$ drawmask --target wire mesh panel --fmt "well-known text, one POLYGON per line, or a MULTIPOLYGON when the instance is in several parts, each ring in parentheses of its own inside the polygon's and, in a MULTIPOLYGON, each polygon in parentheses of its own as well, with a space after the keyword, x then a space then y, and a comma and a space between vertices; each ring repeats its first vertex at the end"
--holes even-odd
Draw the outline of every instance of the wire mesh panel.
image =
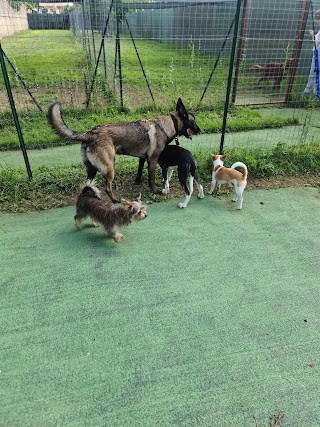
MULTIPOLYGON (((314 140, 319 120, 316 98, 302 96, 310 71, 313 43, 308 31, 315 23, 311 12, 320 8, 319 0, 242 0, 240 18, 236 19, 238 1, 232 0, 134 2, 93 0, 61 6, 57 3, 46 3, 46 7, 33 5, 27 10, 14 1, 1 0, 6 21, 0 20, 0 36, 13 96, 28 147, 35 148, 63 143, 49 128, 45 115, 48 107, 56 99, 60 100, 69 125, 77 130, 87 130, 97 124, 108 122, 111 118, 106 111, 131 111, 134 118, 151 117, 166 110, 173 109, 178 98, 182 98, 187 107, 201 117, 203 134, 196 138, 200 145, 218 149, 226 110, 226 93, 231 62, 235 64, 232 75, 231 98, 233 102, 228 110, 226 146, 260 144, 268 145, 286 141, 295 142, 314 140), (22 27, 15 24, 17 10, 26 26, 22 27), (234 57, 231 58, 236 34, 238 36, 234 57), (234 107, 251 106, 250 111, 234 107), (273 105, 273 109, 256 108, 273 105), (255 134, 241 133, 253 129, 255 134), (275 127, 277 131, 265 130, 275 127), (267 70, 268 78, 263 75, 267 70)), ((0 78, 0 149, 19 148, 3 79, 0 78)))
POLYGON ((313 27, 313 19, 310 6, 310 0, 293 1, 289 0, 271 0, 267 2, 258 0, 244 0, 239 47, 238 68, 236 72, 236 84, 234 88, 233 100, 239 105, 252 105, 286 103, 299 100, 304 89, 310 69, 313 43, 307 29, 313 27))
POLYGON ((88 58, 98 66, 97 72, 106 79, 107 87, 115 97, 131 108, 151 104, 164 105, 182 95, 195 104, 200 101, 202 93, 206 86, 217 56, 221 55, 215 70, 215 81, 208 93, 207 102, 223 100, 230 53, 230 39, 227 34, 235 13, 235 1, 196 3, 167 2, 122 4, 116 0, 112 3, 94 2, 94 10, 88 0, 84 0, 83 9, 76 9, 71 15, 71 26, 78 40, 83 44, 88 58), (228 43, 224 43, 226 36, 228 43))
MULTIPOLYGON (((8 61, 10 78, 18 110, 37 108, 34 98, 43 107, 51 99, 60 98, 66 106, 79 107, 83 105, 99 107, 108 105, 115 100, 128 107, 144 106, 149 104, 166 105, 182 95, 195 105, 199 102, 218 55, 220 60, 215 66, 215 77, 204 101, 209 103, 223 101, 230 51, 230 40, 228 30, 234 17, 235 1, 211 2, 206 4, 188 3, 155 3, 147 8, 145 3, 123 4, 116 0, 111 3, 100 1, 84 0, 81 5, 76 5, 70 14, 30 13, 26 14, 29 29, 23 32, 16 32, 14 38, 5 37, 1 42, 8 61), (34 100, 26 90, 25 86, 31 91, 34 100)), ((4 101, 1 108, 7 108, 4 101)))
MULTIPOLYGON (((23 111, 41 108, 45 109, 50 101, 57 98, 61 99, 70 106, 77 107, 81 106, 85 100, 84 87, 85 78, 88 74, 88 66, 82 47, 78 44, 69 28, 69 20, 62 19, 52 16, 51 27, 56 24, 60 27, 63 21, 67 26, 60 30, 52 29, 41 29, 47 21, 31 19, 32 25, 39 27, 38 29, 21 31, 10 37, 6 37, 1 40, 2 47, 6 58, 8 71, 17 109, 23 111)), ((2 79, 0 79, 0 97, 4 100, 0 104, 0 110, 4 111, 8 108, 2 79)))
MULTIPOLYGON (((85 0, 80 4, 74 4, 72 12, 56 13, 26 13, 29 31, 16 31, 14 38, 4 37, 2 41, 3 49, 8 59, 9 71, 18 110, 38 107, 24 86, 29 88, 39 105, 47 106, 48 101, 58 98, 66 105, 74 108, 84 106, 104 107, 116 101, 127 107, 141 107, 153 104, 158 106, 170 104, 179 96, 184 96, 193 107, 199 104, 220 104, 224 102, 236 6, 235 0, 199 2, 184 2, 124 3, 119 1, 85 0)), ((273 0, 263 1, 243 0, 233 95, 233 101, 240 105, 251 105, 286 102, 301 94, 309 71, 312 52, 312 41, 306 30, 312 23, 309 0, 273 0)), ((7 108, 3 101, 0 108, 7 108)))

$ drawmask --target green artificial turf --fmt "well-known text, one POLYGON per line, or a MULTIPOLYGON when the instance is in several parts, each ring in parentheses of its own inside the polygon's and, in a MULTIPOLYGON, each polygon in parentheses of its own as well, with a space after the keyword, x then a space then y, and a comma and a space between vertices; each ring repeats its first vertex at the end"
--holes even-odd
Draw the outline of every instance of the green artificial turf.
POLYGON ((180 199, 148 205, 148 219, 123 229, 124 241, 117 245, 100 230, 86 226, 81 232, 74 229, 72 207, 40 212, 1 215, 1 244, 0 379, 0 425, 20 427, 64 426, 161 427, 248 427, 255 426, 254 415, 262 427, 267 426, 270 415, 284 410, 282 426, 316 427, 320 426, 319 381, 319 301, 319 259, 320 241, 319 190, 314 188, 245 191, 243 210, 237 212, 229 197, 215 198, 207 195, 202 201, 193 196, 186 210, 176 208, 180 199))

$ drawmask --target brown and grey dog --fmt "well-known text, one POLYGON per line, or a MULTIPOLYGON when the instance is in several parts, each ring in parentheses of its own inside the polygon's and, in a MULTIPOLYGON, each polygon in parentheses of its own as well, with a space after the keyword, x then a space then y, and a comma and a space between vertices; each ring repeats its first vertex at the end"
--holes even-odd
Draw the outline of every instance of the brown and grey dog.
POLYGON ((61 117, 60 105, 58 101, 49 106, 48 119, 50 124, 57 134, 64 138, 81 142, 81 153, 83 161, 87 169, 87 180, 94 180, 97 170, 101 172, 106 182, 106 192, 113 202, 118 202, 112 191, 112 184, 114 177, 114 160, 116 154, 128 155, 148 160, 148 171, 149 185, 152 191, 157 193, 155 185, 155 172, 159 156, 165 146, 179 136, 183 135, 189 139, 193 138, 191 133, 199 134, 200 130, 195 121, 195 117, 187 111, 180 97, 176 105, 176 111, 169 115, 147 120, 141 120, 134 122, 123 122, 111 124, 100 125, 87 132, 77 132, 68 128, 61 117))
POLYGON ((83 187, 76 204, 76 215, 74 216, 75 224, 78 229, 81 229, 81 221, 87 217, 91 218, 93 226, 103 226, 109 236, 111 236, 117 243, 121 240, 123 236, 118 230, 120 228, 133 222, 136 222, 145 219, 147 216, 146 208, 141 203, 141 193, 136 201, 132 202, 122 199, 121 204, 114 204, 102 199, 99 191, 92 181, 88 181, 83 187))
POLYGON ((264 65, 255 64, 251 67, 261 70, 262 74, 257 83, 258 86, 261 81, 273 80, 274 84, 273 85, 273 90, 279 90, 283 79, 287 73, 290 68, 293 67, 293 60, 292 58, 282 62, 270 62, 264 65))

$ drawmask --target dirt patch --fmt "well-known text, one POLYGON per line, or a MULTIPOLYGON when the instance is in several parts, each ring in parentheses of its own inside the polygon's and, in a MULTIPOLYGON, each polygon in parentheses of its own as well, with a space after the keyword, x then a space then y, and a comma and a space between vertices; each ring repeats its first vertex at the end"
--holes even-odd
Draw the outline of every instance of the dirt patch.
MULTIPOLYGON (((115 188, 115 193, 130 200, 134 199, 141 192, 143 200, 150 201, 160 202, 160 201, 183 196, 183 192, 177 179, 173 178, 170 183, 170 192, 167 196, 159 195, 153 195, 148 186, 147 181, 147 175, 144 174, 142 183, 138 185, 134 184, 134 175, 128 174, 119 181, 115 188)), ((320 175, 316 176, 305 175, 297 177, 276 177, 265 179, 250 178, 247 187, 245 191, 249 191, 259 189, 273 189, 291 187, 307 187, 311 186, 316 187, 320 187, 320 175)), ((222 196, 225 195, 229 195, 233 190, 227 186, 222 186, 219 194, 222 196)), ((203 183, 205 195, 209 191, 210 183, 203 183)), ((197 194, 197 188, 194 189, 194 194, 197 194)), ((158 181, 158 189, 160 184, 158 181)))
POLYGON ((290 187, 298 187, 313 186, 320 187, 320 176, 308 175, 301 175, 303 176, 291 177, 274 177, 266 179, 249 179, 247 188, 248 190, 261 189, 270 189, 290 187))
MULTIPOLYGON (((40 107, 45 111, 50 103, 57 99, 59 99, 63 104, 71 108, 83 108, 85 101, 84 91, 80 92, 77 84, 72 82, 68 82, 61 85, 51 86, 47 88, 43 87, 33 88, 30 89, 31 94, 40 107)), ((12 88, 12 92, 15 103, 16 110, 19 112, 24 111, 35 110, 39 109, 36 104, 28 92, 21 88, 12 88)), ((0 91, 0 111, 2 112, 6 111, 10 108, 6 91, 0 91)))
MULTIPOLYGON (((30 87, 29 89, 34 99, 31 96, 24 88, 12 88, 12 92, 15 104, 16 110, 20 112, 32 110, 38 110, 36 103, 41 107, 43 111, 46 111, 48 106, 54 101, 58 99, 65 108, 78 109, 82 109, 86 104, 86 92, 84 87, 73 81, 67 81, 60 84, 51 85, 47 87, 42 86, 38 87, 30 87)), ((144 106, 152 106, 153 102, 150 93, 144 89, 133 89, 130 87, 124 87, 123 91, 124 101, 124 105, 129 108, 133 109, 144 106)), ((91 100, 91 104, 97 108, 101 108, 105 109, 107 106, 111 106, 111 101, 101 92, 92 91, 91 100)), ((0 90, 0 112, 4 112, 10 109, 6 90, 0 90)), ((157 101, 157 105, 166 105, 165 96, 161 93, 155 90, 153 94, 157 101)))
MULTIPOLYGON (((144 174, 142 183, 138 185, 134 184, 134 174, 128 174, 114 180, 114 191, 115 195, 128 200, 134 200, 141 193, 143 202, 147 204, 149 203, 160 202, 177 197, 183 197, 183 192, 177 179, 173 178, 170 183, 170 192, 167 196, 154 194, 150 191, 147 181, 147 175, 144 174)), ((40 194, 33 194, 30 198, 30 195, 23 199, 15 202, 9 201, 4 201, 1 205, 0 212, 4 213, 17 212, 34 211, 69 206, 74 206, 76 202, 77 193, 71 194, 64 194, 62 193, 43 196, 43 192, 40 194)), ((250 191, 258 189, 273 189, 289 187, 307 187, 311 186, 320 188, 320 175, 316 176, 305 175, 297 177, 287 177, 263 179, 250 179, 246 191, 250 191)), ((220 197, 228 196, 233 190, 226 186, 221 188, 220 192, 213 195, 220 197)), ((203 183, 205 195, 207 194, 211 183, 203 183)), ((197 194, 196 187, 193 194, 197 194)), ((160 182, 158 182, 158 187, 160 190, 160 182)), ((102 189, 102 184, 98 186, 102 189)))

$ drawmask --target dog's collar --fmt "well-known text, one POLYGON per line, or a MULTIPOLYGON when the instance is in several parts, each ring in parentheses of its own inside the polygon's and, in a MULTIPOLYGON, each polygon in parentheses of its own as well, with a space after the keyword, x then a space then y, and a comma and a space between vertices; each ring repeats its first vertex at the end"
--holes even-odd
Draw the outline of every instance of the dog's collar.
POLYGON ((220 168, 222 167, 222 165, 218 165, 212 170, 215 172, 220 168))
POLYGON ((175 131, 175 137, 174 137, 176 145, 179 145, 178 134, 178 123, 176 118, 172 113, 171 115, 171 119, 172 119, 175 131))

